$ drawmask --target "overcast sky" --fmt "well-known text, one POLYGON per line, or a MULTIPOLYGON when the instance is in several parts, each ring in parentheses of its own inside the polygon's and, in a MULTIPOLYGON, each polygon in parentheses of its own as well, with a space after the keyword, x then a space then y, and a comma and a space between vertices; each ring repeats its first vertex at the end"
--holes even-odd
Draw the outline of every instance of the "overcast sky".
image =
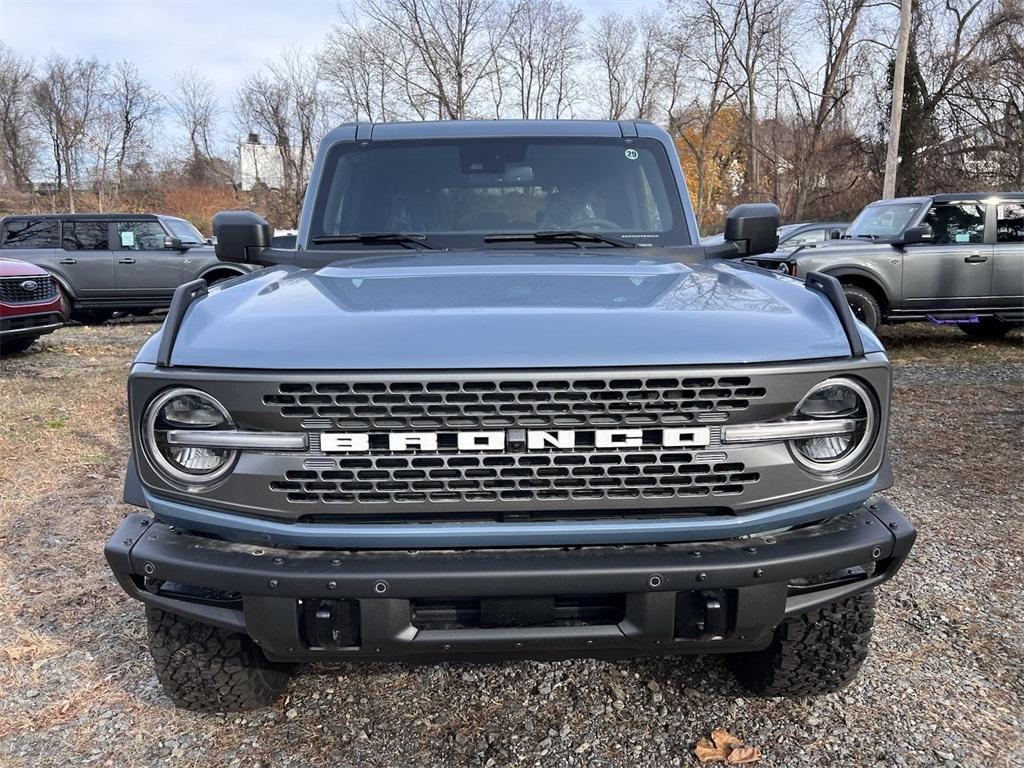
MULTIPOLYGON (((173 91, 173 74, 193 67, 212 80, 224 109, 230 110, 239 81, 282 50, 293 46, 311 50, 317 48, 337 18, 337 0, 225 0, 205 2, 194 0, 0 0, 0 39, 17 52, 40 61, 53 51, 64 55, 99 58, 111 62, 127 57, 137 64, 145 80, 165 94, 173 91)), ((625 10, 659 6, 659 0, 574 0, 590 19, 610 9, 625 10)), ((230 119, 222 119, 223 130, 229 130, 230 119)))

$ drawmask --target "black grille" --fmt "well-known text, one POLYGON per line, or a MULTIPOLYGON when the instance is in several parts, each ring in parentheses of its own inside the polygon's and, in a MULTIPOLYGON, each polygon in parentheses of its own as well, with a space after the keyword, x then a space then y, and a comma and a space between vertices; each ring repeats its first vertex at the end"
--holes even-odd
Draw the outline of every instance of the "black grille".
POLYGON ((572 378, 488 380, 377 381, 283 384, 262 399, 264 404, 278 409, 283 417, 327 419, 337 428, 365 430, 509 428, 514 427, 611 427, 619 425, 678 425, 695 421, 699 413, 743 411, 766 394, 764 387, 752 386, 749 377, 572 378))
POLYGON ((332 467, 288 471, 283 479, 270 482, 270 489, 286 496, 288 502, 342 504, 465 502, 598 501, 612 500, 706 498, 734 496, 761 479, 759 473, 747 471, 742 462, 700 461, 701 453, 648 449, 619 452, 559 452, 555 454, 471 454, 415 456, 377 455, 331 459, 332 467))
POLYGON ((45 301, 54 298, 57 292, 56 282, 51 276, 33 276, 27 277, 4 278, 0 279, 0 301, 11 304, 37 302, 45 301), (26 283, 31 286, 31 290, 25 287, 26 283))

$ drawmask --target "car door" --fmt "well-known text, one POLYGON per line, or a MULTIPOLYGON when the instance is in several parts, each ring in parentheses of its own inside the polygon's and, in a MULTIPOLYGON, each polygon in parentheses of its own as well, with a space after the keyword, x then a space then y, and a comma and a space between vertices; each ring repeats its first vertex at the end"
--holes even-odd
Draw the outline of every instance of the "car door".
POLYGON ((910 310, 980 309, 991 305, 992 263, 993 247, 985 238, 987 205, 980 201, 936 202, 931 205, 920 223, 932 227, 931 242, 906 245, 903 249, 903 286, 904 308, 910 310))
POLYGON ((115 264, 118 292, 122 298, 129 297, 142 299, 169 298, 175 289, 182 281, 182 252, 166 246, 167 233, 156 219, 140 220, 126 219, 112 223, 112 236, 116 255, 115 264))
POLYGON ((109 222, 96 220, 75 219, 63 221, 61 229, 62 252, 57 257, 58 264, 75 294, 82 299, 112 299, 116 297, 116 288, 113 264, 113 254, 109 246, 109 222))
POLYGON ((993 304, 998 307, 1008 307, 1020 310, 1024 307, 1024 200, 999 202, 996 206, 996 225, 995 242, 993 250, 993 275, 992 284, 993 304))

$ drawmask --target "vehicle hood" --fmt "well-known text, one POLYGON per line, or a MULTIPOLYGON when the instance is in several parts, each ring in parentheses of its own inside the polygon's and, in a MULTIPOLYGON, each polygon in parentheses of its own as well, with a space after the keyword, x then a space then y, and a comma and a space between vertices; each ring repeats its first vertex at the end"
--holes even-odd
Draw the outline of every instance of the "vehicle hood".
MULTIPOLYGON (((847 356, 850 346, 827 299, 791 278, 729 261, 681 260, 696 250, 646 249, 634 256, 597 248, 574 250, 560 248, 541 251, 418 252, 360 255, 318 270, 275 266, 212 289, 188 309, 173 347, 172 365, 258 369, 408 369, 645 366, 773 362, 847 356)), ((155 362, 157 336, 140 351, 139 362, 155 362)), ((869 332, 864 344, 871 352, 881 349, 869 332)))
POLYGON ((0 258, 0 278, 7 277, 26 277, 43 276, 47 274, 45 270, 32 264, 17 260, 4 258, 0 258))

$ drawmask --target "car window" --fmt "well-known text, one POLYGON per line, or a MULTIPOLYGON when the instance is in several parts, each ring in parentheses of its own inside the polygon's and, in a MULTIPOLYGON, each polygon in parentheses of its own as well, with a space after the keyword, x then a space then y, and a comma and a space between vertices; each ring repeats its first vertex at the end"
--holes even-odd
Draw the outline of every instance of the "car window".
POLYGON ((997 229, 996 238, 998 243, 1017 243, 1024 242, 1024 203, 1005 203, 999 205, 997 209, 997 229))
POLYGON ((985 205, 980 203, 943 203, 932 205, 922 222, 931 226, 933 234, 932 244, 968 244, 984 242, 985 216, 985 205))
POLYGON ((785 240, 785 246, 792 246, 820 242, 826 240, 826 229, 812 229, 801 232, 790 237, 785 240))
POLYGON ((4 222, 3 241, 3 248, 57 248, 59 241, 59 222, 53 219, 33 220, 21 219, 4 222))
POLYGON ((179 239, 184 243, 193 244, 201 244, 205 242, 203 235, 189 222, 185 220, 176 218, 166 217, 163 221, 173 236, 179 239))
POLYGON ((166 234, 160 224, 155 221, 144 221, 127 221, 117 222, 117 238, 115 242, 115 247, 121 250, 164 250, 166 234))
POLYGON ((605 139, 573 137, 385 141, 362 144, 347 142, 335 146, 326 160, 322 186, 313 216, 312 237, 368 232, 409 232, 425 234, 431 243, 449 247, 479 247, 488 234, 580 229, 618 235, 645 244, 687 244, 689 237, 669 159, 660 143, 651 139, 605 139))
POLYGON ((109 249, 108 236, 108 226, 107 222, 83 221, 65 221, 63 225, 62 241, 64 250, 105 250, 109 249))
POLYGON ((917 215, 921 208, 921 203, 888 203, 868 206, 859 214, 847 231, 845 237, 850 238, 883 239, 890 239, 901 235, 913 218, 917 215))

